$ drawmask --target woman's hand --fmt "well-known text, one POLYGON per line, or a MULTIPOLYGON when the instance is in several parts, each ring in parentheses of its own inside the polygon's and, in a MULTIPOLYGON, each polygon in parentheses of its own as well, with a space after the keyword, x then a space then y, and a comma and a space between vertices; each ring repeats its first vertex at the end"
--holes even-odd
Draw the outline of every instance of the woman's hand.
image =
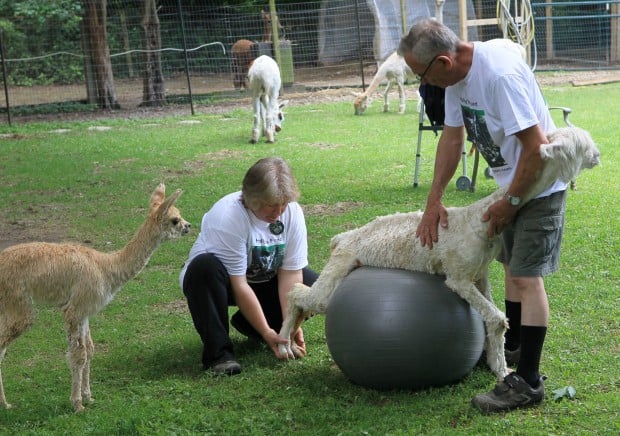
POLYGON ((262 336, 265 341, 274 354, 278 359, 286 360, 288 357, 287 355, 281 356, 279 353, 279 345, 285 345, 285 346, 289 343, 289 339, 281 338, 275 330, 269 329, 262 334, 262 336))
POLYGON ((307 354, 303 331, 301 327, 299 328, 298 328, 294 335, 294 341, 297 346, 297 350, 299 351, 300 355, 296 355, 296 357, 303 357, 307 354))

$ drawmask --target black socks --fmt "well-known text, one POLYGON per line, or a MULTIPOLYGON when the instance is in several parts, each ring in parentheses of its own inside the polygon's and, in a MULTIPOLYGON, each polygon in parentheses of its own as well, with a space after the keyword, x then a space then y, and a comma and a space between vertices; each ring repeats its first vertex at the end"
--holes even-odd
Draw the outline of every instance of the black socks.
POLYGON ((539 369, 539 365, 547 329, 547 327, 541 326, 521 326, 521 354, 517 368, 516 373, 522 377, 533 387, 537 387, 540 378, 539 369))
POLYGON ((512 351, 516 350, 520 346, 521 340, 520 341, 521 331, 520 332, 521 324, 521 303, 505 300, 506 315, 508 319, 509 327, 505 334, 505 349, 512 351))
POLYGON ((539 365, 547 329, 547 327, 535 326, 521 326, 521 303, 505 300, 506 315, 509 323, 509 328, 505 335, 505 349, 513 351, 521 346, 521 353, 516 372, 519 375, 524 378, 527 383, 534 388, 538 386, 540 376, 539 371, 539 365))

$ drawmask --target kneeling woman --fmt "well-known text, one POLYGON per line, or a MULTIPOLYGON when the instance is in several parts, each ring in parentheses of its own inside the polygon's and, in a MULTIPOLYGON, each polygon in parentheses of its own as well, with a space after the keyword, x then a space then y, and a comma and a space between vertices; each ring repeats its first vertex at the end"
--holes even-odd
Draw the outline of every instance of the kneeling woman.
MULTIPOLYGON (((297 184, 287 163, 277 156, 259 160, 247 172, 242 183, 242 190, 224 196, 203 216, 199 235, 180 274, 180 281, 196 329, 204 345, 202 360, 205 369, 212 368, 215 373, 233 375, 241 372, 241 366, 236 360, 229 332, 228 306, 236 306, 240 309, 232 316, 231 325, 246 336, 264 340, 277 357, 278 344, 287 342, 278 336, 287 302, 287 294, 294 283, 302 282, 310 287, 318 275, 308 268, 307 230, 302 209, 296 201, 300 196, 297 184)), ((300 328, 295 335, 295 343, 305 351, 303 332, 300 328)))

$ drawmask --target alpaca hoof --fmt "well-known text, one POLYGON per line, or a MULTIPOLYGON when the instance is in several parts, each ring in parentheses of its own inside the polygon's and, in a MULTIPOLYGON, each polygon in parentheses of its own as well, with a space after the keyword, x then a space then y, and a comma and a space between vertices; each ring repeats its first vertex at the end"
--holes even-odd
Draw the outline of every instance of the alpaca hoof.
POLYGON ((287 346, 282 344, 279 344, 278 347, 278 358, 279 358, 283 359, 288 358, 288 353, 287 346))
POLYGON ((281 359, 287 359, 285 360, 293 359, 293 361, 296 357, 295 353, 289 344, 283 345, 285 344, 281 344, 279 345, 278 346, 278 357, 281 359))
POLYGON ((304 357, 305 357, 306 353, 299 348, 296 344, 293 344, 291 347, 292 354, 294 355, 294 359, 300 359, 304 357))
POLYGON ((254 139, 250 139, 249 143, 254 144, 256 144, 258 141, 254 139))

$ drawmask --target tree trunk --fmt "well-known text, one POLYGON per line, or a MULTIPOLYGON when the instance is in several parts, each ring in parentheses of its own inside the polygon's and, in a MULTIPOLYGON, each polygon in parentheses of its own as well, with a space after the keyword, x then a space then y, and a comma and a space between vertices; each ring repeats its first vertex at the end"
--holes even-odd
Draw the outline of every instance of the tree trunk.
MULTIPOLYGON (((107 9, 106 0, 84 0, 84 21, 82 29, 85 33, 84 44, 89 51, 86 54, 90 67, 86 69, 91 71, 94 84, 93 89, 87 86, 88 93, 96 92, 94 99, 100 108, 105 109, 117 109, 120 107, 116 99, 115 88, 109 49, 107 42, 107 29, 106 25, 107 17, 107 9)), ((92 97, 93 96, 89 96, 89 101, 92 97)))
POLYGON ((132 78, 134 77, 133 62, 130 45, 129 38, 129 34, 127 26, 126 14, 124 10, 119 10, 120 25, 121 39, 123 43, 123 48, 126 53, 125 58, 126 58, 128 77, 132 78))
POLYGON ((163 74, 161 64, 161 57, 160 53, 161 45, 160 25, 157 12, 156 0, 144 0, 144 5, 141 24, 142 30, 142 43, 144 52, 143 59, 144 68, 143 91, 143 101, 141 105, 146 106, 155 106, 165 104, 165 95, 163 74))

